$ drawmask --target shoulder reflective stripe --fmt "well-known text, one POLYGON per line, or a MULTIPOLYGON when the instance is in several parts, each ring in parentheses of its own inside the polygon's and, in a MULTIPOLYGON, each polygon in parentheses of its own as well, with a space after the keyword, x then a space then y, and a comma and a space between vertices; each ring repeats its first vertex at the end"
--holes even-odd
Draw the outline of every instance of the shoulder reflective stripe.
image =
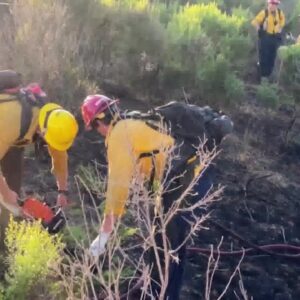
POLYGON ((204 166, 201 164, 200 164, 196 166, 194 170, 194 178, 199 176, 202 171, 204 170, 204 166))
POLYGON ((197 159, 197 155, 192 156, 190 159, 187 160, 187 164, 189 164, 193 162, 197 159))
POLYGON ((159 153, 160 151, 157 149, 154 150, 150 152, 141 153, 139 156, 139 159, 147 157, 150 157, 155 155, 159 153))

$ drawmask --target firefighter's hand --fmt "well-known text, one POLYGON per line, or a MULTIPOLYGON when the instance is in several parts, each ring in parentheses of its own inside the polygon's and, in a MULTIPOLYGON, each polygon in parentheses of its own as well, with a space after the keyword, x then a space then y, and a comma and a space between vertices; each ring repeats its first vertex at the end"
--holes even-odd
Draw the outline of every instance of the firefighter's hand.
POLYGON ((96 259, 100 256, 105 252, 105 247, 110 235, 110 234, 105 232, 101 232, 94 240, 91 244, 89 250, 90 255, 95 259, 96 259))
POLYGON ((69 202, 68 199, 67 195, 66 195, 63 193, 58 193, 57 198, 56 204, 58 207, 62 207, 63 208, 67 206, 69 202))
POLYGON ((8 210, 16 216, 21 216, 22 214, 22 210, 20 206, 18 204, 18 194, 11 190, 9 190, 2 194, 4 195, 0 194, 0 203, 8 210))
POLYGON ((5 192, 4 198, 7 203, 11 205, 18 206, 18 194, 15 192, 11 190, 9 190, 6 194, 5 192))

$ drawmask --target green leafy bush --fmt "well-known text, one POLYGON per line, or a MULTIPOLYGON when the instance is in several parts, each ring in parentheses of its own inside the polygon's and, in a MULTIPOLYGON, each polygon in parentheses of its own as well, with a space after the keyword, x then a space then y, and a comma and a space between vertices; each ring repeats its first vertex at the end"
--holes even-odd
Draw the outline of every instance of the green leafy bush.
POLYGON ((97 165, 98 164, 92 165, 91 164, 86 166, 80 165, 79 166, 77 170, 77 173, 81 183, 82 184, 84 185, 85 189, 93 193, 99 197, 105 193, 105 179, 101 173, 97 165))
POLYGON ((130 9, 136 11, 142 11, 146 10, 149 6, 149 1, 147 0, 105 0, 100 0, 100 3, 106 6, 111 7, 118 7, 130 9))
POLYGON ((197 86, 198 90, 203 98, 208 99, 220 100, 224 99, 225 82, 228 75, 231 79, 232 73, 238 72, 243 75, 248 58, 250 40, 248 35, 243 34, 242 27, 246 20, 241 16, 229 15, 221 11, 214 2, 209 4, 203 4, 187 5, 173 15, 167 27, 169 41, 168 52, 166 56, 165 69, 168 71, 164 74, 166 82, 172 82, 174 86, 194 87, 197 86), (173 77, 173 81, 167 77, 176 73, 182 76, 173 77))
MULTIPOLYGON (((68 246, 67 247, 71 249, 79 246, 86 245, 88 246, 87 235, 84 225, 76 226, 77 225, 69 226, 64 230, 64 234, 62 238, 64 243, 68 246)), ((81 210, 81 218, 82 216, 83 212, 81 210)))
MULTIPOLYGON (((250 78, 255 54, 255 43, 249 35, 251 18, 264 6, 264 0, 221 0, 217 1, 201 0, 154 1, 146 0, 67 0, 62 2, 35 0, 14 0, 11 9, 12 13, 9 18, 2 18, 3 29, 0 34, 5 43, 1 44, 0 64, 4 67, 15 68, 24 74, 25 81, 40 81, 49 94, 50 98, 61 102, 67 106, 75 109, 87 93, 98 92, 102 87, 106 89, 108 80, 115 87, 120 87, 121 95, 124 90, 143 99, 151 99, 153 95, 169 95, 171 90, 186 90, 206 100, 222 101, 229 84, 232 80, 232 74, 241 79, 250 78), (217 74, 216 88, 211 81, 213 74, 217 74)), ((286 10, 288 20, 296 16, 300 8, 299 3, 295 0, 290 0, 291 5, 282 6, 286 10)), ((121 97, 114 87, 107 91, 121 97)), ((289 90, 290 85, 283 82, 289 90)))
POLYGON ((228 103, 241 103, 245 96, 245 86, 243 81, 238 78, 235 74, 231 74, 225 78, 225 87, 226 99, 228 103))
POLYGON ((277 85, 268 83, 267 80, 264 80, 257 88, 257 93, 256 95, 258 102, 262 104, 266 107, 270 108, 274 108, 278 107, 280 98, 279 99, 278 89, 277 85))
MULTIPOLYGON (((5 288, 4 299, 33 299, 34 297, 35 289, 42 285, 44 293, 49 287, 48 293, 51 289, 51 282, 46 280, 50 273, 50 266, 60 261, 60 252, 62 248, 62 245, 59 239, 49 235, 48 232, 43 229, 39 222, 29 223, 24 221, 19 223, 11 219, 7 229, 6 242, 8 253, 8 257, 9 267, 6 278, 7 283, 5 288)), ((43 293, 39 290, 39 294, 43 293)))
POLYGON ((286 89, 290 91, 293 96, 298 104, 300 101, 300 44, 296 44, 289 46, 284 46, 279 48, 278 54, 282 62, 281 73, 280 71, 279 81, 281 85, 286 89))
POLYGON ((0 40, 6 43, 1 43, 0 64, 4 68, 13 68, 22 73, 23 77, 24 83, 36 81, 40 83, 46 90, 49 96, 49 99, 66 104, 70 107, 78 96, 82 97, 90 86, 85 79, 83 74, 76 63, 76 58, 79 50, 75 32, 69 29, 69 11, 66 5, 57 1, 27 0, 14 0, 11 6, 11 13, 4 18, 0 35, 0 40))

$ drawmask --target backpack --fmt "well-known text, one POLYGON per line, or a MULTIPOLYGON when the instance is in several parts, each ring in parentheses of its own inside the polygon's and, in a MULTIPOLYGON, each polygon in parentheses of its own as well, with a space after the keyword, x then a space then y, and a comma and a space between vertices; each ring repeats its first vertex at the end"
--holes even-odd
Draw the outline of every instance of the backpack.
MULTIPOLYGON (((173 101, 161 106, 157 107, 145 113, 143 113, 136 111, 124 114, 122 118, 131 118, 145 121, 147 125, 156 130, 161 130, 163 126, 167 131, 167 133, 175 139, 175 150, 180 158, 176 162, 176 167, 174 164, 173 169, 177 170, 182 169, 189 160, 196 154, 197 148, 201 143, 205 142, 206 149, 211 150, 220 144, 223 138, 233 130, 233 123, 229 117, 221 112, 214 110, 210 106, 201 107, 180 102, 173 101)), ((160 150, 155 150, 151 153, 143 153, 141 157, 151 156, 160 150)))
POLYGON ((37 95, 33 95, 27 88, 18 88, 21 84, 21 74, 18 73, 12 70, 0 70, 0 110, 2 104, 9 102, 18 101, 21 106, 21 117, 20 132, 18 137, 14 145, 17 146, 22 146, 26 145, 30 141, 24 140, 24 138, 28 131, 30 127, 32 120, 33 115, 32 112, 33 107, 37 107, 41 108, 46 102, 46 99, 37 95))
POLYGON ((8 102, 18 101, 20 103, 21 107, 21 122, 19 135, 16 141, 15 142, 14 146, 22 146, 26 145, 30 141, 24 140, 24 138, 28 131, 30 127, 32 120, 33 115, 32 111, 33 107, 42 107, 45 103, 42 101, 34 100, 28 92, 22 90, 15 94, 5 94, 5 98, 0 93, 0 110, 1 108, 1 104, 4 104, 8 102))
POLYGON ((1 70, 0 73, 0 92, 6 89, 16 88, 17 87, 21 85, 21 74, 18 73, 12 70, 1 70))

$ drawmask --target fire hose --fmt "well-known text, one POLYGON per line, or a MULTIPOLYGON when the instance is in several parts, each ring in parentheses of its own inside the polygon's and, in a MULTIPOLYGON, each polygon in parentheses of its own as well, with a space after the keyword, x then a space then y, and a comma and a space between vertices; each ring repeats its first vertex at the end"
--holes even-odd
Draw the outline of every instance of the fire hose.
MULTIPOLYGON (((187 251, 193 253, 200 253, 208 256, 212 255, 221 256, 237 256, 246 255, 256 251, 269 255, 274 256, 285 258, 294 259, 300 258, 300 246, 296 246, 287 244, 269 244, 260 246, 253 243, 243 238, 235 232, 214 220, 210 219, 209 222, 220 229, 233 237, 238 240, 249 246, 250 247, 240 250, 229 251, 217 250, 213 250, 208 248, 190 247, 187 248, 187 251), (290 254, 282 253, 283 251, 292 253, 294 254, 290 254), (273 252, 275 251, 281 251, 279 252, 273 252)), ((120 299, 128 299, 133 293, 141 288, 143 284, 143 282, 140 278, 131 289, 120 297, 120 299)))
MULTIPOLYGON (((245 239, 235 232, 214 220, 210 219, 209 222, 216 227, 220 229, 248 247, 240 250, 227 251, 225 250, 214 250, 209 248, 195 247, 188 247, 187 252, 201 253, 205 255, 235 256, 244 254, 247 255, 258 252, 272 256, 294 259, 300 258, 300 246, 278 243, 274 244, 258 245, 245 239)), ((61 209, 54 211, 49 206, 34 198, 27 198, 22 204, 22 210, 28 215, 32 216, 33 219, 41 219, 43 227, 51 234, 55 234, 62 230, 66 222, 64 215, 61 209)))
POLYGON ((229 251, 218 250, 214 250, 206 248, 196 247, 189 247, 186 249, 190 252, 201 253, 207 255, 234 256, 244 254, 246 255, 255 252, 260 252, 272 256, 280 257, 284 258, 295 259, 300 258, 300 246, 298 246, 287 244, 277 244, 257 245, 243 238, 235 232, 214 220, 210 219, 209 222, 220 229, 248 246, 248 248, 243 249, 239 250, 229 251), (282 252, 290 252, 288 254, 282 252))

